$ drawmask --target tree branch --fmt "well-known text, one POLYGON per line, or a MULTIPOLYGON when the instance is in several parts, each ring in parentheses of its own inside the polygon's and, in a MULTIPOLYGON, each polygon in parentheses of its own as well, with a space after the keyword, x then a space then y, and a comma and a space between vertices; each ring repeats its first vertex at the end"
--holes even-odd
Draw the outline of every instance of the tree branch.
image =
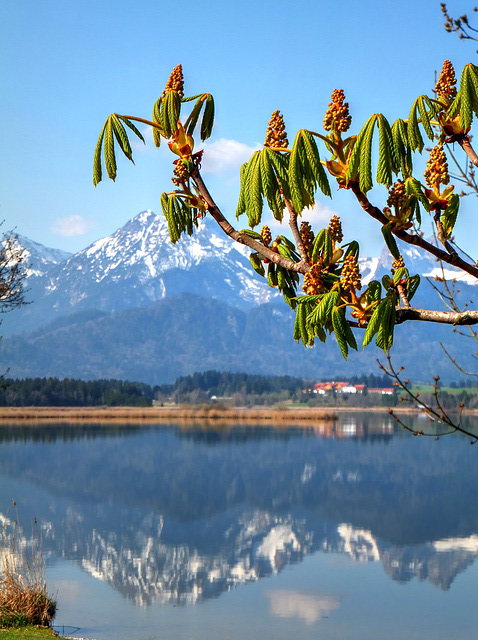
POLYGON ((297 249, 301 258, 301 262, 308 264, 309 260, 308 255, 302 240, 297 223, 297 219, 298 215, 294 208, 292 204, 286 197, 283 198, 289 213, 289 226, 291 230, 294 240, 297 249))
MULTIPOLYGON (((463 260, 458 254, 454 252, 450 254, 437 247, 425 240, 420 235, 412 235, 402 230, 394 230, 394 235, 408 244, 417 246, 431 254, 439 260, 456 267, 478 279, 478 269, 475 265, 471 265, 463 260)), ((350 187, 354 193, 363 210, 383 225, 387 224, 389 221, 380 209, 371 204, 364 193, 361 191, 358 183, 351 183, 350 187)))
POLYGON ((410 307, 396 309, 396 325, 410 320, 421 321, 462 326, 478 324, 478 311, 474 310, 459 312, 450 312, 422 309, 410 307))
POLYGON ((236 230, 224 216, 213 200, 200 174, 198 167, 195 167, 190 174, 191 179, 193 180, 200 194, 208 206, 208 211, 226 235, 227 235, 237 242, 246 246, 259 253, 275 264, 279 265, 290 271, 305 274, 310 270, 310 266, 302 260, 297 263, 288 259, 273 251, 256 240, 246 234, 236 230))
POLYGON ((464 134, 463 137, 458 137, 456 141, 458 142, 469 159, 472 164, 478 167, 478 157, 471 145, 471 143, 469 135, 464 134))

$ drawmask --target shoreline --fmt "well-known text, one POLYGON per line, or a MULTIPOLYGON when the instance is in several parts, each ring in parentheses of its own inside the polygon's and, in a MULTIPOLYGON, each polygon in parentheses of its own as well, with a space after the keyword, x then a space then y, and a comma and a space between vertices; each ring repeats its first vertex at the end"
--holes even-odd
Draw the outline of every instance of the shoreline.
MULTIPOLYGON (((258 407, 250 408, 240 407, 228 408, 202 405, 198 406, 184 406, 164 407, 0 407, 0 424, 11 423, 42 423, 53 420, 56 424, 68 422, 97 423, 122 423, 135 422, 139 423, 190 422, 207 422, 216 423, 220 422, 261 423, 307 423, 336 421, 341 413, 355 412, 370 413, 388 413, 387 407, 326 407, 322 408, 286 407, 270 408, 258 407)), ((397 414, 419 414, 423 412, 418 408, 399 406, 392 410, 397 414)), ((476 415, 478 410, 468 410, 467 414, 476 415)))

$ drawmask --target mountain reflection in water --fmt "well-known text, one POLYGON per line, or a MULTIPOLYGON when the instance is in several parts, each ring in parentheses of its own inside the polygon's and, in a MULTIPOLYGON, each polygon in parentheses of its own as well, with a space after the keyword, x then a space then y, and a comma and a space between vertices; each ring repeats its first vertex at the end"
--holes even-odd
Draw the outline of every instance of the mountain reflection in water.
MULTIPOLYGON (((425 580, 446 591, 456 576, 474 562, 478 554, 478 514, 475 489, 478 483, 477 451, 460 436, 434 442, 394 431, 390 417, 379 414, 352 414, 343 416, 339 424, 318 429, 227 428, 217 429, 183 429, 173 425, 167 427, 53 426, 0 426, 0 508, 4 517, 13 496, 17 502, 23 524, 35 516, 42 525, 44 554, 50 565, 60 558, 76 561, 85 571, 107 583, 137 605, 160 603, 189 604, 216 597, 242 583, 257 581, 315 552, 344 554, 360 562, 381 562, 387 575, 394 581, 425 580)), ((340 606, 340 598, 328 595, 321 596, 268 591, 271 611, 286 616, 292 611, 311 623, 340 606)))

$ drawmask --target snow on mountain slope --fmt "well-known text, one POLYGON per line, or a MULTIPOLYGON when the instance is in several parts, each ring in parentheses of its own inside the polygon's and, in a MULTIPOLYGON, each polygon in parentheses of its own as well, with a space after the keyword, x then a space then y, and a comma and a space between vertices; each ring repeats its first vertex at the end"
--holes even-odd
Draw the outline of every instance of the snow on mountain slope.
POLYGON ((110 310, 149 303, 177 293, 188 291, 222 299, 235 306, 248 306, 270 300, 275 294, 251 269, 248 256, 250 251, 224 236, 220 236, 210 230, 209 225, 201 224, 191 237, 183 236, 175 246, 170 242, 166 220, 150 211, 145 211, 135 217, 109 237, 99 240, 70 258, 55 272, 48 285, 48 295, 61 290, 68 292, 71 306, 90 296, 102 297, 103 301, 97 299, 97 307, 106 308, 104 303, 108 301, 110 310), (108 287, 122 290, 119 300, 113 301, 107 291, 108 287), (134 289, 132 300, 127 302, 134 289))
POLYGON ((18 243, 24 249, 24 259, 28 266, 27 273, 27 277, 36 276, 42 276, 46 274, 51 267, 67 260, 72 254, 63 250, 47 247, 28 238, 17 234, 18 243))

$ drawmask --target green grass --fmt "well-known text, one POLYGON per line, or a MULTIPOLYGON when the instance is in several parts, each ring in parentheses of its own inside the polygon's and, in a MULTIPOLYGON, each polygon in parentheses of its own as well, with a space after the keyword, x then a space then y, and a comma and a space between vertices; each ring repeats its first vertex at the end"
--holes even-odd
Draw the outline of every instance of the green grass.
POLYGON ((27 627, 0 629, 0 640, 49 640, 54 637, 57 637, 52 629, 43 627, 25 626, 27 627))

